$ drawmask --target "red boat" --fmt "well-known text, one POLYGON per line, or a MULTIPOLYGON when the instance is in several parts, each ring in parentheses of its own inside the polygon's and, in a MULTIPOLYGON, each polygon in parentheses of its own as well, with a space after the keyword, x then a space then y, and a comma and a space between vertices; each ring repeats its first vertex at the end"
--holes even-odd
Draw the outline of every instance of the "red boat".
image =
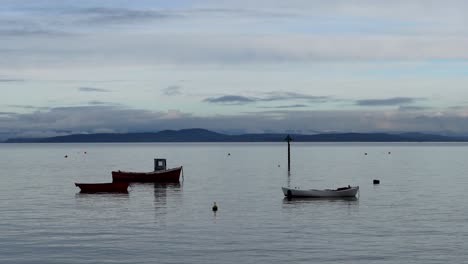
POLYGON ((150 172, 136 172, 116 171, 112 171, 113 182, 155 182, 178 183, 179 181, 180 175, 183 167, 181 166, 176 168, 156 171, 150 172))
POLYGON ((154 159, 154 171, 150 172, 140 172, 116 171, 112 171, 113 182, 154 182, 175 183, 179 182, 180 175, 183 167, 182 166, 170 169, 166 169, 166 159, 154 159))
POLYGON ((81 192, 89 193, 108 192, 127 192, 128 186, 129 184, 125 182, 115 182, 111 183, 75 183, 75 186, 79 187, 81 190, 81 192))

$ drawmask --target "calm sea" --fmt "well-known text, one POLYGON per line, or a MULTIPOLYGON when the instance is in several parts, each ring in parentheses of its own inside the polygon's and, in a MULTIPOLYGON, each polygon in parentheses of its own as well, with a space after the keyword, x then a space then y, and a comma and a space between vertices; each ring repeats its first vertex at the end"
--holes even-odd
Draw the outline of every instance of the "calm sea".
POLYGON ((171 144, 0 144, 0 263, 278 263, 468 263, 468 144, 332 144, 292 143, 292 173, 287 173, 287 143, 171 144), (111 170, 151 171, 153 167, 153 158, 167 158, 169 167, 184 165, 184 181, 179 185, 136 184, 131 186, 128 194, 80 194, 73 182, 111 182, 111 170), (360 195, 358 200, 294 199, 289 201, 283 197, 281 186, 309 188, 334 188, 349 185, 360 185, 360 195), (210 210, 215 200, 220 208, 216 214, 210 210), (380 179, 381 185, 372 185, 372 179, 380 179))

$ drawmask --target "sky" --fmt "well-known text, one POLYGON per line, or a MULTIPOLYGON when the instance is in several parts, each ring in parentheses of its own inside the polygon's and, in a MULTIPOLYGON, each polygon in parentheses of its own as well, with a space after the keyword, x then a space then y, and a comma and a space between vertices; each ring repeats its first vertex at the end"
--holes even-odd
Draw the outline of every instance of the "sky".
POLYGON ((0 0, 0 140, 12 137, 40 137, 84 133, 117 133, 158 131, 168 129, 203 128, 230 134, 276 132, 312 134, 327 132, 421 132, 451 135, 468 135, 468 15, 468 1, 399 1, 316 1, 312 0, 270 1, 225 1, 69 0, 0 0))

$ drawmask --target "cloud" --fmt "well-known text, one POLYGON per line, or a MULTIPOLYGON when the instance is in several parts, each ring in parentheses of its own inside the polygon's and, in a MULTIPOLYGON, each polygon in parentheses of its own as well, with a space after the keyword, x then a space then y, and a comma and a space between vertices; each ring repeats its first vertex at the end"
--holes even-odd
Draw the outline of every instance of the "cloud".
POLYGON ((30 37, 39 36, 64 36, 68 34, 64 32, 51 29, 41 29, 23 28, 19 28, 17 29, 0 29, 0 35, 5 36, 17 37, 21 37, 32 36, 30 37))
POLYGON ((410 104, 421 99, 406 97, 392 97, 394 98, 378 99, 368 99, 358 100, 356 101, 356 105, 363 106, 392 106, 404 104, 410 104))
POLYGON ((46 16, 41 18, 46 21, 41 21, 31 13, 26 11, 20 12, 24 14, 29 14, 24 16, 18 15, 12 15, 7 12, 3 13, 0 9, 0 34, 3 36, 19 37, 36 36, 40 36, 42 35, 47 36, 62 35, 66 35, 65 32, 58 30, 49 24, 48 21, 49 18, 46 16))
MULTIPOLYGON (((401 111, 420 111, 432 109, 432 107, 422 106, 414 106, 400 105, 398 109, 401 111)), ((456 110, 460 109, 461 108, 456 108, 450 107, 448 108, 456 110)))
MULTIPOLYGON (((18 50, 14 53, 6 51, 0 53, 6 68, 10 63, 31 65, 31 57, 37 63, 46 66, 53 64, 114 65, 118 63, 137 63, 141 65, 165 65, 169 63, 198 64, 217 64, 307 62, 314 63, 324 61, 363 61, 400 60, 405 61, 439 59, 467 59, 468 38, 463 20, 449 22, 459 26, 466 31, 456 32, 424 32, 438 21, 426 21, 423 28, 412 29, 416 32, 405 32, 404 20, 393 27, 402 30, 386 35, 387 21, 379 21, 373 28, 374 32, 359 32, 361 25, 373 24, 376 15, 370 12, 365 17, 365 4, 352 4, 353 8, 342 9, 343 4, 317 4, 317 14, 324 8, 329 11, 336 12, 341 16, 328 18, 337 29, 333 34, 327 32, 327 24, 323 25, 321 16, 314 17, 309 9, 292 9, 294 13, 300 12, 302 18, 293 17, 285 23, 281 20, 274 20, 266 26, 252 33, 257 27, 246 27, 242 22, 234 23, 223 15, 230 12, 237 13, 249 18, 251 23, 262 22, 263 18, 232 8, 193 9, 188 7, 161 9, 154 7, 116 8, 109 5, 71 8, 57 2, 59 8, 41 8, 34 11, 20 9, 20 14, 8 19, 8 23, 2 27, 4 20, 0 20, 0 35, 9 34, 25 34, 32 41, 2 39, 2 46, 18 50), (67 32, 71 34, 51 40, 45 37, 35 36, 35 34, 50 34, 54 32, 67 32), (117 27, 109 27, 107 24, 140 21, 140 25, 127 28, 117 27), (185 19, 174 19, 160 27, 152 23, 143 23, 150 19, 159 20, 180 17, 185 19), (292 30, 297 27, 303 30, 310 27, 319 32, 300 31, 292 30), (104 28, 94 20, 107 21, 104 28), (355 17, 342 10, 352 13, 359 11, 360 16, 355 17), (352 28, 358 32, 349 32, 352 28), (91 28, 90 21, 94 21, 91 28)), ((386 4, 368 5, 369 9, 387 13, 385 8, 386 4)), ((252 12, 266 12, 271 9, 252 7, 252 12)), ((391 5, 392 10, 399 10, 398 5, 391 5)), ((278 8, 271 12, 282 11, 278 8)), ((453 27, 442 27, 447 30, 453 27)), ((421 16, 425 19, 431 16, 421 16)))
POLYGON ((305 133, 326 132, 415 132, 443 133, 448 132, 468 134, 468 111, 464 109, 453 111, 434 110, 430 111, 375 111, 303 111, 279 110, 252 112, 235 115, 197 116, 177 110, 159 111, 150 111, 138 109, 131 109, 120 106, 83 106, 79 107, 64 107, 52 108, 46 111, 37 111, 33 113, 23 114, 19 113, 0 118, 0 135, 20 136, 49 135, 47 136, 77 133, 93 133, 97 131, 106 131, 119 133, 130 132, 143 132, 200 127, 216 131, 242 131, 250 133, 277 132, 283 132, 287 129, 305 133))
POLYGON ((170 96, 180 95, 181 94, 181 90, 182 88, 180 86, 172 85, 168 87, 163 89, 162 90, 163 95, 170 96))
POLYGON ((314 96, 306 94, 294 92, 275 91, 273 92, 269 92, 265 93, 263 98, 256 99, 259 101, 274 101, 293 100, 298 99, 303 100, 307 100, 317 102, 322 102, 326 101, 330 99, 328 96, 314 96))
POLYGON ((143 28, 152 22, 167 21, 178 22, 182 20, 190 24, 194 21, 207 21, 219 21, 235 18, 248 18, 252 19, 289 17, 293 16, 294 12, 287 12, 280 10, 258 9, 248 9, 236 7, 223 8, 222 5, 218 7, 198 7, 183 6, 176 8, 161 8, 157 3, 143 6, 134 3, 131 7, 110 2, 106 3, 102 1, 98 3, 80 3, 72 5, 65 5, 59 1, 54 3, 42 3, 41 8, 18 4, 0 10, 0 34, 6 36, 46 36, 55 35, 59 36, 76 35, 86 31, 95 31, 104 28, 108 30, 115 25, 126 25, 139 26, 143 28))
POLYGON ((274 106, 260 106, 256 108, 273 109, 278 109, 295 108, 299 108, 308 107, 308 105, 302 104, 296 104, 292 105, 288 105, 274 106))
POLYGON ((49 107, 43 107, 31 105, 7 105, 7 107, 16 108, 31 110, 48 110, 51 108, 49 107))
POLYGON ((279 1, 274 4, 267 2, 245 4, 245 2, 230 4, 225 1, 193 4, 182 3, 175 6, 147 2, 139 4, 118 4, 112 1, 105 1, 68 4, 58 1, 47 1, 40 7, 29 4, 11 4, 0 11, 0 33, 31 35, 33 39, 36 34, 48 34, 59 31, 72 33, 74 37, 65 37, 58 42, 48 40, 49 43, 30 44, 21 42, 23 58, 39 58, 45 54, 54 57, 54 52, 59 53, 56 58, 47 61, 63 61, 63 52, 74 58, 68 63, 80 63, 83 59, 81 52, 72 52, 78 50, 89 55, 102 56, 110 66, 117 60, 165 64, 169 62, 194 63, 286 62, 290 61, 305 62, 329 61, 396 60, 459 59, 467 58, 466 48, 468 41, 463 11, 467 4, 460 1, 453 5, 433 2, 429 6, 420 1, 413 2, 395 1, 390 4, 384 3, 333 1, 327 3, 299 1, 286 8, 279 1), (108 27, 114 24, 132 24, 126 31, 121 27, 108 27), (150 20, 157 22, 171 20, 158 28, 156 23, 146 23, 150 20), (140 22, 137 28, 133 22, 140 22))
POLYGON ((335 62, 360 62, 367 61, 374 62, 431 60, 442 59, 454 59, 459 60, 468 59, 468 54, 465 47, 468 46, 468 37, 457 35, 441 38, 437 36, 403 36, 399 35, 381 36, 342 35, 336 36, 295 34, 295 33, 263 35, 259 34, 222 33, 210 34, 203 31, 189 34, 180 34, 168 31, 147 33, 136 32, 128 33, 111 30, 102 34, 80 34, 69 37, 58 38, 30 37, 31 41, 21 41, 9 39, 2 40, 2 45, 8 49, 0 52, 0 56, 5 59, 0 61, 0 68, 9 69, 11 65, 24 67, 33 65, 30 58, 35 57, 34 62, 45 68, 64 65, 73 66, 114 67, 119 64, 136 65, 140 67, 172 64, 181 65, 209 65, 213 64, 230 65, 253 64, 306 63, 335 62))
POLYGON ((26 80, 20 79, 1 79, 0 77, 0 83, 5 82, 23 82, 26 80))
POLYGON ((87 87, 81 87, 77 89, 81 92, 110 92, 110 90, 97 88, 87 87))
MULTIPOLYGON (((213 97, 204 99, 205 102, 213 103, 228 104, 242 104, 260 102, 290 101, 295 101, 299 100, 317 103, 325 102, 331 100, 331 98, 327 96, 314 96, 306 94, 294 92, 276 91, 271 92, 259 93, 258 92, 256 97, 250 97, 238 95, 228 95, 217 97, 213 97)), ((295 104, 296 107, 301 104, 295 104)))
POLYGON ((9 115, 7 116, 12 115, 16 114, 17 113, 11 112, 0 112, 0 115, 9 115))
POLYGON ((203 100, 206 102, 212 103, 231 104, 242 104, 251 103, 256 101, 256 99, 243 96, 235 95, 226 95, 224 96, 207 98, 203 100))
MULTIPOLYGON (((98 105, 90 106, 64 107, 51 108, 47 111, 37 111, 25 114, 17 113, 7 118, 0 118, 0 133, 17 136, 22 136, 26 135, 31 136, 47 134, 49 136, 76 133, 92 133, 103 130, 115 132, 144 131, 154 131, 174 127, 171 120, 187 120, 191 115, 175 110, 170 110, 166 112, 155 112, 151 111, 125 108, 120 106, 98 105)), ((179 127, 183 123, 177 123, 179 127)))
POLYGON ((173 12, 163 11, 165 10, 139 9, 120 8, 110 7, 94 7, 90 8, 86 8, 82 9, 72 13, 82 15, 81 19, 88 22, 97 23, 122 23, 135 22, 147 20, 162 19, 180 17, 180 15, 173 12))
POLYGON ((96 100, 91 100, 93 101, 90 101, 86 104, 93 106, 104 106, 102 105, 109 106, 119 106, 120 104, 112 102, 108 102, 96 100))

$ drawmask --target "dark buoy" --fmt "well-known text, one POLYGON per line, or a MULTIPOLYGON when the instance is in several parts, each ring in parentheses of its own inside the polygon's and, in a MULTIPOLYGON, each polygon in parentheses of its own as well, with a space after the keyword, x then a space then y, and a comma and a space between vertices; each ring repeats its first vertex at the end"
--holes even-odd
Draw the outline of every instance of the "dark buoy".
POLYGON ((65 155, 64 158, 68 158, 68 155, 65 155))
POLYGON ((87 154, 86 150, 84 153, 85 154, 87 154))
POLYGON ((373 184, 380 184, 380 180, 374 179, 373 182, 373 184))
POLYGON ((216 202, 214 202, 214 204, 212 208, 212 209, 215 213, 218 209, 216 202))
POLYGON ((388 152, 388 154, 391 154, 391 152, 388 152))
POLYGON ((229 156, 232 154, 228 153, 228 157, 229 156))
POLYGON ((364 153, 364 155, 367 155, 367 153, 364 153))

